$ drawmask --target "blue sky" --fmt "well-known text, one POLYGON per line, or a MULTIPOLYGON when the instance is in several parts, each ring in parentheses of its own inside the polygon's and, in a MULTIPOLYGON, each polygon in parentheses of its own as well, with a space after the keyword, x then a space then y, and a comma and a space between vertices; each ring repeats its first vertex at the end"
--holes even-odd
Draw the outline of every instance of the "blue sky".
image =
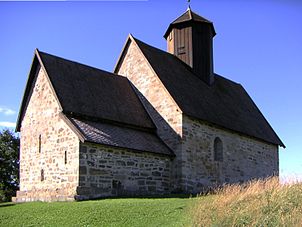
MULTIPOLYGON (((132 34, 137 38, 152 45, 165 50, 166 44, 163 35, 168 26, 172 21, 186 10, 187 4, 185 0, 172 0, 120 1, 65 2, 0 2, 0 127, 12 127, 15 123, 35 48, 56 55, 110 71, 113 69, 128 34, 132 34)), ((286 145, 287 149, 280 149, 280 170, 282 176, 293 175, 302 175, 302 154, 300 142, 302 141, 302 85, 302 1, 298 0, 191 0, 192 10, 214 22, 217 34, 214 40, 214 66, 217 73, 242 84, 270 123, 286 145)))

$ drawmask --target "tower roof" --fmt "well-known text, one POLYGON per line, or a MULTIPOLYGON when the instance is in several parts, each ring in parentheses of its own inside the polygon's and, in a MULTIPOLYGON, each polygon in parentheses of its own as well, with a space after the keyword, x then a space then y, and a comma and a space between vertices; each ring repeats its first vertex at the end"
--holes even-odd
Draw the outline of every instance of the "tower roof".
POLYGON ((216 34, 214 27, 212 22, 201 16, 193 12, 190 7, 185 11, 187 12, 184 13, 170 24, 166 32, 165 33, 164 37, 167 38, 172 28, 173 28, 180 24, 190 22, 205 23, 210 24, 212 28, 213 36, 217 35, 216 34))

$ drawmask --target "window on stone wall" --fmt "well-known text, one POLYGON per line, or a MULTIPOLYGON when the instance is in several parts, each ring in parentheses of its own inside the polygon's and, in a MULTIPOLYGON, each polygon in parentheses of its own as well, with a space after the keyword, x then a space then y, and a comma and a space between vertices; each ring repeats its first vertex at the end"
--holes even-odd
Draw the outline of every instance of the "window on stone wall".
POLYGON ((45 179, 44 174, 44 170, 42 168, 41 173, 41 181, 44 181, 45 179))
POLYGON ((40 154, 41 152, 41 134, 39 135, 38 144, 38 150, 40 154))
POLYGON ((218 137, 216 137, 214 141, 214 161, 222 162, 223 160, 223 145, 221 139, 218 137))
POLYGON ((67 164, 67 151, 65 151, 64 154, 64 163, 67 164))

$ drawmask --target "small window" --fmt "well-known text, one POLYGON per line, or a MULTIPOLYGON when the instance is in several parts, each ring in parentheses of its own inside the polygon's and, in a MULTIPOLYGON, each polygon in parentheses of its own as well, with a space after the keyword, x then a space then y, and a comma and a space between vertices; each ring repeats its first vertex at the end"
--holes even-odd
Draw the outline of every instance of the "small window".
POLYGON ((220 138, 216 137, 214 141, 214 161, 222 162, 223 160, 223 146, 222 142, 220 138))
POLYGON ((64 154, 64 163, 67 164, 67 151, 65 151, 64 154))
POLYGON ((177 54, 180 55, 185 54, 186 53, 185 46, 181 46, 177 48, 177 54))
POLYGON ((41 152, 41 134, 39 135, 38 144, 38 150, 40 154, 41 152))
POLYGON ((45 180, 44 171, 42 168, 41 173, 41 181, 44 181, 45 180))

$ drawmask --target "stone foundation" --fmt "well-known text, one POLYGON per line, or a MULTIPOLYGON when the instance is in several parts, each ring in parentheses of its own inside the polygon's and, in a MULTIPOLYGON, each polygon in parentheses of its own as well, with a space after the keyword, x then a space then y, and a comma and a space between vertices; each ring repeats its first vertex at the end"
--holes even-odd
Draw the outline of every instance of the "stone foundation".
POLYGON ((74 194, 69 193, 74 189, 72 188, 67 188, 59 189, 59 188, 55 190, 47 189, 46 189, 26 191, 17 191, 16 197, 13 197, 12 201, 15 202, 24 202, 41 201, 45 202, 62 201, 74 201, 76 192, 74 192, 74 194))

